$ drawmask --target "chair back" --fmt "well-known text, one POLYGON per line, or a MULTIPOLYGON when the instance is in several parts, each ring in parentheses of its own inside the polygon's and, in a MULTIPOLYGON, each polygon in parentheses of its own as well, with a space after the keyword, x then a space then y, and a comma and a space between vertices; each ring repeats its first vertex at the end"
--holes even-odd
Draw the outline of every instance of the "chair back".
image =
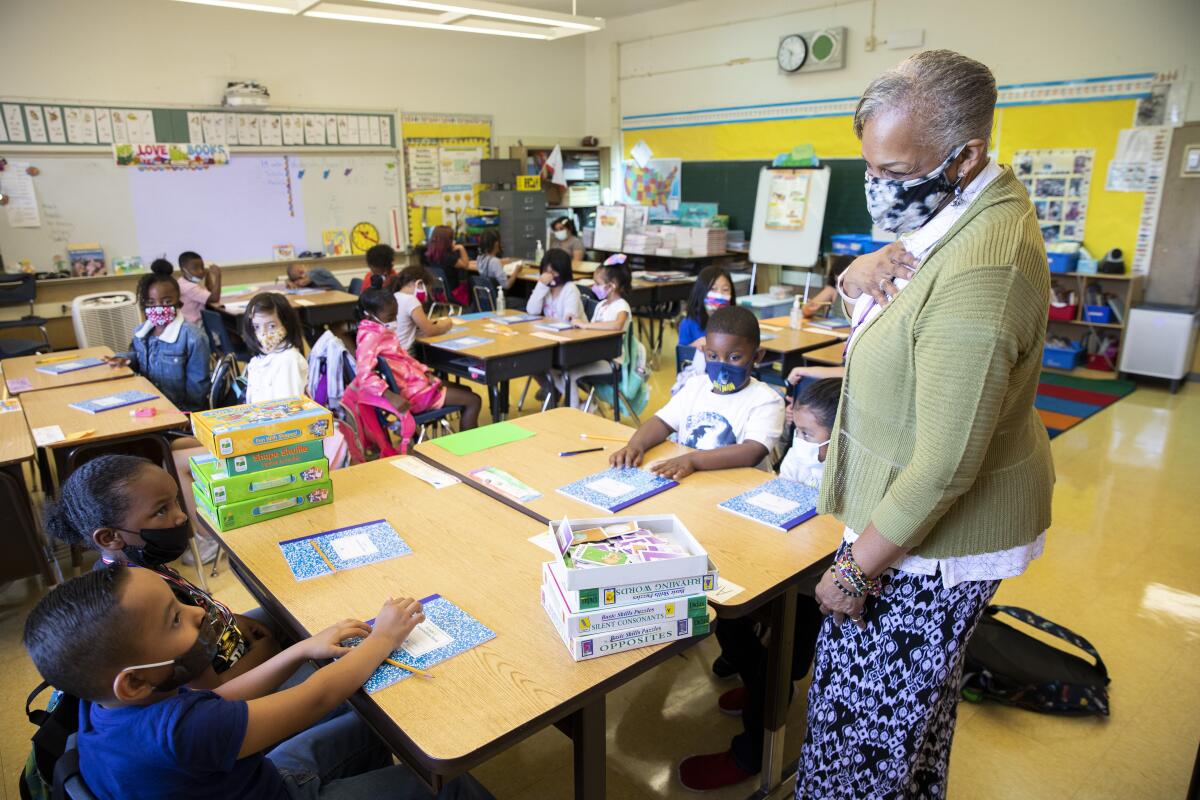
POLYGON ((362 293, 364 282, 360 276, 351 280, 348 286, 348 291, 350 294, 359 295, 362 293))
POLYGON ((477 311, 494 311, 495 307, 497 287, 496 281, 489 276, 479 275, 470 275, 470 282, 473 298, 477 311))
POLYGON ((677 375, 687 368, 695 358, 696 348, 688 345, 676 345, 676 365, 677 375))
POLYGON ((213 371, 209 395, 209 409, 215 409, 243 403, 245 399, 245 393, 238 384, 238 362, 232 354, 227 354, 219 358, 213 371))
POLYGON ((588 291, 582 291, 580 295, 583 307, 588 320, 592 319, 599 304, 599 301, 589 289, 588 291))
POLYGON ((223 317, 218 311, 207 308, 202 308, 201 313, 203 327, 208 338, 212 352, 222 357, 230 355, 239 360, 249 360, 249 352, 243 347, 238 347, 226 326, 223 317))
POLYGON ((0 273, 0 306, 28 305, 31 316, 34 308, 34 300, 36 296, 36 277, 30 273, 8 274, 0 273))

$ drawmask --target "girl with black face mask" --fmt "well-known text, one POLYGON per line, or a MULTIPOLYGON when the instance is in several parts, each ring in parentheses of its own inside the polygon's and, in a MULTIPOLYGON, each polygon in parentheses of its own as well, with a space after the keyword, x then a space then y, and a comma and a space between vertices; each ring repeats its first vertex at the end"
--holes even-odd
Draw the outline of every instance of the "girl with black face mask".
POLYGON ((152 570, 166 580, 180 601, 206 610, 212 631, 209 667, 188 683, 195 689, 213 688, 278 654, 280 646, 274 634, 259 621, 235 613, 168 565, 187 551, 191 530, 187 515, 178 503, 179 486, 167 471, 143 458, 121 455, 104 455, 81 466, 63 483, 58 501, 47 504, 44 520, 46 531, 67 544, 88 546, 100 552, 99 566, 116 563, 152 570))

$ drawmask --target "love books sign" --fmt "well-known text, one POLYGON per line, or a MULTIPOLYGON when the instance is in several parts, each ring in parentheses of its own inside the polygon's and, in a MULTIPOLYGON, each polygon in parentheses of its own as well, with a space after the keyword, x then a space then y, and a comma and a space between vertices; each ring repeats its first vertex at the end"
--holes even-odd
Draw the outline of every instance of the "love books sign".
POLYGON ((142 169, 205 169, 211 166, 228 164, 230 155, 227 145, 219 144, 159 143, 155 144, 113 144, 113 150, 116 166, 132 166, 142 169))

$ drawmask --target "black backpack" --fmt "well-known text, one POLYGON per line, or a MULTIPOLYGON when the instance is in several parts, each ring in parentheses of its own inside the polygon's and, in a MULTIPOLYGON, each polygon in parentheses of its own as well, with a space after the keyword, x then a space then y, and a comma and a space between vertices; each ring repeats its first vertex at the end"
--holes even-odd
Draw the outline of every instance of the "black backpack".
POLYGON ((51 685, 43 681, 28 696, 25 708, 28 720, 39 728, 32 736, 32 751, 19 780, 20 795, 23 800, 37 800, 48 797, 55 799, 67 797, 62 787, 67 778, 79 772, 77 751, 71 750, 67 758, 68 739, 78 731, 79 711, 79 699, 67 693, 54 690, 44 710, 31 708, 36 698, 51 685))
POLYGON ((1074 716, 1110 715, 1107 687, 1110 682, 1106 668, 1097 651, 1087 640, 1071 631, 1022 608, 1007 606, 988 606, 967 646, 962 691, 963 698, 974 703, 989 699, 1033 711, 1074 716), (1069 643, 1096 659, 1094 664, 1043 642, 996 619, 1001 612, 1069 643))

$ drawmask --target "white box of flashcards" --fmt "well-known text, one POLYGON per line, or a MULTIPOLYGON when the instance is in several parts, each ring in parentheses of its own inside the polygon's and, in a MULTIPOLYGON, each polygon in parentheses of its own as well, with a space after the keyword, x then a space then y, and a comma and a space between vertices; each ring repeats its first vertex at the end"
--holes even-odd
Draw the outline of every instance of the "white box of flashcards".
POLYGON ((709 555, 675 514, 642 516, 569 519, 550 521, 549 528, 561 557, 562 573, 559 577, 560 586, 569 592, 695 577, 709 571, 709 555), (594 536, 608 536, 611 532, 612 538, 597 540, 594 536))

